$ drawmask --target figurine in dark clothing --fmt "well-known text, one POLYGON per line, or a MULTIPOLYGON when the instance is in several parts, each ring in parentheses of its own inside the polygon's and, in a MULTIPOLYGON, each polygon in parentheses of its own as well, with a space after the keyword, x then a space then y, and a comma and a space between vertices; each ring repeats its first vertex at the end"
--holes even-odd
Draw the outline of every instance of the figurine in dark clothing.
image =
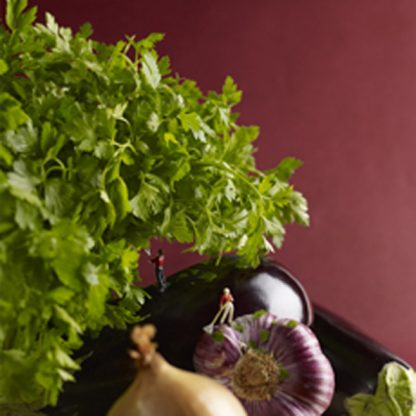
POLYGON ((150 260, 155 266, 155 273, 159 288, 161 292, 164 292, 168 285, 166 279, 166 277, 164 273, 164 268, 165 258, 164 253, 162 249, 159 249, 158 252, 157 256, 156 256, 150 260))

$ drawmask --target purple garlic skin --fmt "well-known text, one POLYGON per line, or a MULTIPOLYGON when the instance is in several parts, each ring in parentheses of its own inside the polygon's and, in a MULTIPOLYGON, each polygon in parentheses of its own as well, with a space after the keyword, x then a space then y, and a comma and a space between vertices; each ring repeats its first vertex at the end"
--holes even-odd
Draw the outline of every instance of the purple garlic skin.
POLYGON ((273 315, 264 311, 250 315, 246 315, 236 319, 231 326, 217 325, 212 335, 204 333, 197 345, 194 355, 194 364, 197 371, 213 378, 230 389, 240 400, 250 416, 321 416, 330 405, 334 392, 334 373, 328 360, 323 354, 316 337, 307 326, 288 319, 279 320, 273 315))

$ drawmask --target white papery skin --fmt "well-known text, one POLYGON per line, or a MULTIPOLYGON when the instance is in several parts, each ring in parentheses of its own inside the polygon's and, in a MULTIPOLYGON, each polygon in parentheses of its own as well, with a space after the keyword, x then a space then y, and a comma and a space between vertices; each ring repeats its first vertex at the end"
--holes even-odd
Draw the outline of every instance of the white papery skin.
POLYGON ((213 337, 205 333, 196 347, 194 358, 194 364, 197 371, 214 378, 238 395, 238 391, 233 384, 233 373, 237 363, 251 345, 256 350, 270 354, 282 370, 281 377, 270 399, 256 400, 239 397, 250 416, 321 416, 329 406, 333 396, 335 384, 333 370, 328 360, 322 352, 317 338, 307 326, 288 320, 278 320, 273 314, 265 313, 263 314, 246 315, 235 320, 232 327, 222 325, 216 326, 213 337), (220 341, 221 333, 224 339, 220 341))

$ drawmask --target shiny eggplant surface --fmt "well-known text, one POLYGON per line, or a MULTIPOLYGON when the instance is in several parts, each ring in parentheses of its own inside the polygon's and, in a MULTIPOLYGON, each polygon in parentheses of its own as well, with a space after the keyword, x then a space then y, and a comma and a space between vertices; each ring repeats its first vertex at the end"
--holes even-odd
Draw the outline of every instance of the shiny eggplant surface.
POLYGON ((318 337, 323 351, 330 361, 335 371, 336 391, 330 407, 325 414, 329 416, 346 415, 344 404, 345 399, 359 392, 374 392, 377 384, 377 377, 379 372, 386 363, 396 361, 409 368, 406 362, 390 352, 380 345, 355 329, 346 321, 315 305, 314 310, 314 322, 311 328, 318 337))
MULTIPOLYGON (((159 350, 172 365, 193 371, 192 358, 195 346, 204 326, 211 321, 218 309, 219 300, 224 287, 229 287, 235 299, 236 317, 265 308, 278 316, 299 320, 308 325, 314 320, 312 327, 336 373, 336 392, 331 406, 326 415, 335 416, 344 415, 343 403, 345 398, 355 393, 373 391, 377 381, 377 376, 384 363, 394 360, 403 362, 332 314, 318 307, 313 314, 310 302, 302 286, 282 266, 265 259, 257 269, 241 269, 237 267, 235 258, 229 257, 218 264, 207 262, 193 266, 169 278, 170 286, 163 294, 155 287, 148 288, 152 298, 142 310, 142 315, 149 315, 148 321, 154 323, 158 329, 157 340, 159 350)), ((67 385, 56 408, 45 409, 45 414, 61 416, 105 415, 111 405, 133 380, 136 370, 126 352, 129 347, 128 331, 105 329, 96 340, 87 340, 80 355, 86 357, 76 383, 67 385)))

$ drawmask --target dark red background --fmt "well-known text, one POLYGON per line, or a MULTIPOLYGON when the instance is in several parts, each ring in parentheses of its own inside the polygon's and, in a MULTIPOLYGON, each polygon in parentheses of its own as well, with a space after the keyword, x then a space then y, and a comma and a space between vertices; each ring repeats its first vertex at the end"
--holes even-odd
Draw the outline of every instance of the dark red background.
MULTIPOLYGON (((294 178, 294 184, 309 198, 312 221, 311 228, 290 227, 284 250, 274 255, 299 277, 315 301, 346 318, 416 366, 416 311, 414 307, 414 294, 416 290, 416 177, 412 166, 415 159, 416 107, 416 3, 412 0, 270 0, 148 1, 126 0, 38 0, 41 11, 49 10, 61 24, 75 28, 89 20, 95 28, 94 38, 113 43, 127 33, 142 37, 153 31, 166 32, 166 39, 159 47, 160 54, 170 54, 174 70, 184 76, 196 79, 204 90, 220 88, 226 75, 232 75, 245 94, 240 110, 242 123, 261 125, 262 132, 257 144, 257 160, 260 168, 271 168, 284 156, 292 155, 304 160, 304 166, 294 178)), ((171 273, 196 261, 196 256, 178 254, 178 247, 170 247, 167 252, 167 272, 171 273)), ((145 269, 147 280, 152 278, 151 269, 145 269)))

